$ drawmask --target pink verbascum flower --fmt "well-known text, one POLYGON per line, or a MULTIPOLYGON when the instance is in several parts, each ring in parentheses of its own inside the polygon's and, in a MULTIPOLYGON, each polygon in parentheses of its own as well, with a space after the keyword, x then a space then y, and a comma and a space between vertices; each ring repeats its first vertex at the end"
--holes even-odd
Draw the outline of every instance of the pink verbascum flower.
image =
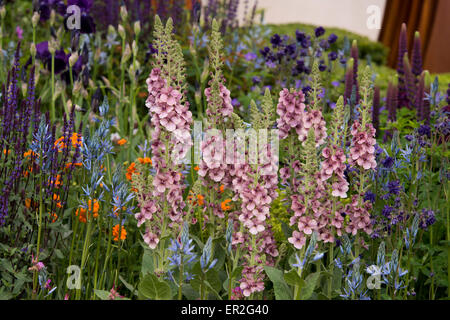
POLYGON ((375 143, 376 145, 375 134, 376 132, 371 123, 367 123, 363 129, 362 125, 361 125, 357 119, 353 124, 351 128, 352 140, 350 151, 350 155, 349 162, 352 165, 356 165, 360 166, 366 170, 375 169, 377 165, 375 159, 375 143))

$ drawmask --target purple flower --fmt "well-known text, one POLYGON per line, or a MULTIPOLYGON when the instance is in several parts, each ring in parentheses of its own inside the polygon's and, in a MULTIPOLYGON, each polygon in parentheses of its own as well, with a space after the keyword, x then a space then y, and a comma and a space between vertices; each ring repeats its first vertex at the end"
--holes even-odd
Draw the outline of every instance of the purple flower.
POLYGON ((331 61, 335 61, 338 57, 337 53, 333 51, 329 53, 328 56, 329 60, 331 61))
POLYGON ((23 29, 19 26, 17 26, 16 29, 16 34, 19 40, 22 40, 23 38, 23 29))
POLYGON ((338 37, 338 36, 333 33, 331 34, 330 35, 328 39, 328 43, 331 44, 335 43, 337 41, 338 37))
POLYGON ((298 30, 296 30, 296 39, 300 44, 305 38, 305 33, 301 32, 298 30))
POLYGON ((376 195, 369 190, 369 191, 366 192, 364 196, 364 201, 369 201, 373 203, 375 203, 376 199, 376 195))
POLYGON ((80 11, 89 12, 93 4, 94 0, 68 0, 68 6, 75 5, 77 6, 82 10, 80 11))
POLYGON ((400 185, 400 181, 396 180, 392 181, 391 180, 388 184, 388 190, 389 194, 393 195, 397 195, 399 194, 401 189, 400 185))
POLYGON ((421 125, 418 130, 418 134, 421 136, 425 136, 430 137, 431 135, 431 128, 427 125, 421 125))
POLYGON ((325 34, 325 30, 324 28, 320 26, 321 27, 316 28, 315 31, 315 35, 317 38, 320 37, 325 34))
POLYGON ((257 57, 257 55, 253 52, 248 52, 248 53, 244 55, 244 58, 248 61, 252 61, 256 59, 257 57))
POLYGON ((272 36, 270 41, 272 45, 274 48, 278 47, 281 43, 282 42, 281 37, 277 34, 276 34, 272 36))
POLYGON ((388 157, 385 158, 382 162, 383 166, 386 168, 392 168, 392 167, 394 164, 394 159, 388 156, 388 157))

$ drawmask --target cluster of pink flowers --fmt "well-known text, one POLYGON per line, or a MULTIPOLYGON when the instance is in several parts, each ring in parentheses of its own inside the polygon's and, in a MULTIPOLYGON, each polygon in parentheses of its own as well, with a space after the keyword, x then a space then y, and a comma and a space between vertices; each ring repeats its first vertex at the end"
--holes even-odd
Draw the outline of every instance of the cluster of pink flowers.
POLYGON ((374 147, 376 143, 375 136, 376 131, 371 123, 367 123, 364 128, 359 122, 360 121, 355 121, 352 126, 351 130, 352 138, 352 142, 350 152, 349 164, 353 165, 357 164, 357 165, 362 167, 366 170, 375 169, 377 165, 375 159, 375 147, 374 147))
POLYGON ((151 144, 152 150, 152 162, 157 174, 153 177, 152 191, 143 197, 145 201, 140 204, 141 211, 135 215, 139 227, 146 222, 146 231, 143 239, 151 249, 155 249, 159 241, 159 235, 164 219, 168 216, 170 220, 169 227, 180 222, 184 212, 185 203, 183 199, 183 193, 184 187, 183 178, 180 172, 180 166, 176 161, 182 159, 191 146, 190 127, 192 123, 192 116, 187 103, 183 106, 181 93, 167 84, 166 80, 162 78, 160 69, 156 68, 151 71, 147 82, 149 95, 147 99, 146 104, 151 115, 151 122, 154 128, 151 144), (167 152, 172 152, 172 157, 167 157, 167 152), (166 142, 169 147, 166 151, 166 142), (163 211, 164 207, 168 212, 163 211))
POLYGON ((349 222, 346 226, 344 231, 355 236, 358 230, 362 230, 370 235, 372 232, 372 226, 370 216, 370 210, 372 209, 372 205, 369 201, 365 201, 361 206, 360 199, 358 195, 353 195, 351 203, 347 204, 345 208, 345 213, 349 215, 349 222))
POLYGON ((292 235, 288 240, 295 248, 300 249, 306 244, 307 237, 312 235, 315 230, 319 236, 318 240, 324 241, 325 243, 334 241, 330 226, 331 222, 331 212, 332 204, 329 198, 327 197, 325 188, 318 172, 313 180, 314 188, 307 190, 303 188, 302 192, 291 195, 291 210, 293 211, 293 215, 290 219, 290 225, 297 225, 298 231, 294 231, 292 235))
MULTIPOLYGON (((241 211, 239 219, 251 234, 255 235, 265 230, 265 222, 270 216, 270 205, 274 199, 278 196, 276 191, 278 182, 277 175, 277 160, 276 156, 271 154, 269 149, 267 153, 268 162, 254 167, 247 163, 243 164, 235 164, 230 172, 232 179, 232 187, 235 194, 235 201, 239 198, 242 202, 241 211), (255 175, 259 178, 255 182, 255 175)), ((266 148, 270 149, 268 145, 266 148)))
POLYGON ((240 288, 244 296, 247 297, 256 292, 260 292, 264 290, 264 277, 263 268, 260 264, 256 266, 244 266, 242 273, 243 276, 240 282, 240 288))
POLYGON ((326 181, 333 177, 334 177, 332 184, 332 196, 337 197, 346 198, 349 187, 348 181, 345 179, 344 172, 346 168, 345 161, 346 163, 346 156, 343 150, 339 147, 335 145, 330 146, 332 147, 325 147, 322 152, 322 156, 326 159, 322 163, 320 172, 322 181, 326 181))
POLYGON ((327 136, 326 129, 326 124, 321 111, 319 110, 306 110, 304 93, 302 91, 292 92, 285 88, 280 93, 279 101, 277 107, 277 113, 279 117, 277 120, 277 126, 280 132, 280 138, 285 139, 288 135, 291 129, 295 129, 299 140, 303 142, 306 140, 309 129, 314 127, 317 147, 318 146, 324 143, 327 136))
MULTIPOLYGON (((212 116, 227 117, 231 115, 233 111, 232 100, 230 95, 230 91, 226 88, 224 84, 220 83, 219 85, 220 95, 222 102, 222 103, 221 107, 217 110, 215 115, 209 107, 206 111, 207 116, 212 117, 212 116)), ((205 89, 205 94, 208 103, 211 103, 211 89, 210 87, 205 89)))

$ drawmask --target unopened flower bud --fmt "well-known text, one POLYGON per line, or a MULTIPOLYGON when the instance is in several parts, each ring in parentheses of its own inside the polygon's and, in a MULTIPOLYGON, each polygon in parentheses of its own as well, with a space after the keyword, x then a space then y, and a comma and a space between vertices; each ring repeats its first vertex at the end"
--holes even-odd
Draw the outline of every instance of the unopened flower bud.
POLYGON ((38 11, 35 11, 33 14, 32 19, 31 19, 32 21, 32 25, 34 29, 37 25, 40 19, 40 15, 38 11))
POLYGON ((50 20, 49 21, 51 26, 53 26, 55 22, 56 17, 56 13, 55 10, 52 9, 51 12, 50 16, 50 20))
POLYGON ((132 47, 132 51, 134 56, 137 56, 138 51, 138 47, 136 42, 137 41, 133 40, 132 47))
POLYGON ((71 54, 69 58, 69 64, 70 68, 74 68, 73 67, 78 60, 79 57, 78 52, 75 52, 71 54))
POLYGON ((136 21, 134 24, 134 32, 137 37, 140 34, 141 30, 141 28, 140 21, 136 21))
POLYGON ((118 32, 121 38, 124 39, 125 37, 126 36, 124 27, 120 24, 118 26, 118 32))
POLYGON ((74 84, 73 88, 73 92, 72 90, 74 96, 78 96, 79 92, 81 91, 82 85, 81 81, 77 80, 74 84))
POLYGON ((202 84, 206 83, 207 80, 209 75, 209 63, 206 59, 205 61, 203 71, 201 75, 201 82, 202 84))
POLYGON ((48 49, 51 55, 54 55, 57 47, 57 45, 56 41, 52 39, 48 43, 48 49))
POLYGON ((131 56, 131 49, 128 43, 127 43, 124 51, 123 52, 122 59, 121 63, 124 64, 128 61, 131 56))
POLYGON ((36 45, 33 43, 31 43, 30 48, 30 52, 33 58, 34 57, 36 56, 36 45))
POLYGON ((121 18, 123 22, 127 20, 128 14, 127 10, 125 6, 121 6, 120 8, 120 12, 121 18))
POLYGON ((201 105, 201 93, 200 91, 196 91, 195 94, 195 101, 197 105, 201 105))

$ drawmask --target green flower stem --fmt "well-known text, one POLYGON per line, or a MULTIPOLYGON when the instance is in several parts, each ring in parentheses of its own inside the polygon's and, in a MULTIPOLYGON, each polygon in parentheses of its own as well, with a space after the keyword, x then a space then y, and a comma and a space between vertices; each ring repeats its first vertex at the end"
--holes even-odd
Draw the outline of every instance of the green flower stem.
POLYGON ((51 115, 51 119, 52 123, 54 123, 56 118, 55 111, 55 66, 55 55, 56 54, 52 53, 51 62, 51 110, 50 108, 51 115))
MULTIPOLYGON (((41 240, 42 226, 42 217, 44 208, 43 205, 43 173, 42 171, 40 175, 39 194, 39 208, 38 229, 38 234, 37 245, 35 261, 39 263, 40 244, 41 240)), ((36 296, 38 280, 38 271, 36 270, 34 271, 33 282, 33 298, 37 297, 36 296)), ((40 161, 40 166, 38 167, 42 168, 43 164, 43 155, 41 150, 39 157, 40 161)))

